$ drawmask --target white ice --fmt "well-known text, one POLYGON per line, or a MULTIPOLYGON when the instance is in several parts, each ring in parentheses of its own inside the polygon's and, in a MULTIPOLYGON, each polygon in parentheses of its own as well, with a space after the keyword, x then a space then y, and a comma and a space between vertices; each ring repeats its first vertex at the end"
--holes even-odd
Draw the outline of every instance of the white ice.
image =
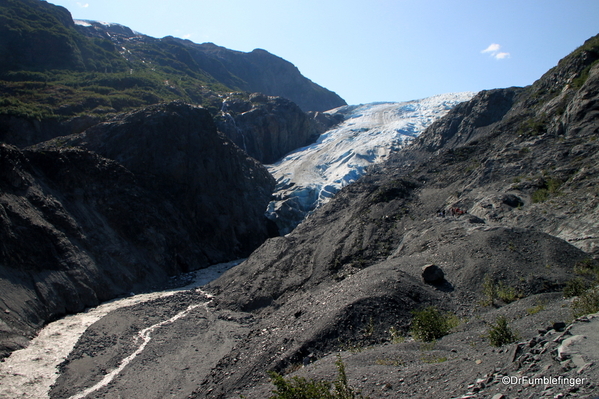
POLYGON ((342 114, 345 119, 341 124, 326 132, 313 144, 290 153, 277 163, 267 167, 277 181, 277 187, 274 194, 277 200, 270 203, 267 213, 273 220, 280 201, 293 197, 301 203, 304 210, 311 210, 325 203, 340 189, 356 180, 365 173, 368 166, 382 161, 392 152, 400 149, 415 138, 433 122, 444 115, 457 104, 471 99, 475 93, 470 92, 439 95, 419 100, 394 103, 375 103, 342 107, 329 111, 330 114, 342 114))

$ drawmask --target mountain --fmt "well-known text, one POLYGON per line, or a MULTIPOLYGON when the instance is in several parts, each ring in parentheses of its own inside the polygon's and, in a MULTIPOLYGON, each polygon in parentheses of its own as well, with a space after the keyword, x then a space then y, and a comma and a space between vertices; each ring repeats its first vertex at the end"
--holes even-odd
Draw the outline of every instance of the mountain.
MULTIPOLYGON (((577 280, 597 284, 599 269, 597 262, 599 151, 597 107, 599 103, 599 35, 562 60, 532 86, 484 91, 454 108, 424 131, 412 144, 371 169, 367 175, 344 188, 287 236, 271 239, 252 254, 249 259, 209 285, 221 307, 250 313, 258 320, 253 328, 264 333, 247 336, 207 377, 195 397, 224 397, 237 390, 246 397, 262 397, 270 386, 264 379, 264 370, 292 371, 308 354, 323 361, 297 374, 315 378, 333 373, 332 354, 340 350, 366 394, 380 398, 382 386, 389 385, 392 392, 405 387, 404 397, 458 396, 467 394, 466 384, 442 382, 448 378, 474 382, 473 374, 487 377, 485 397, 508 392, 497 377, 526 369, 526 363, 511 363, 519 357, 493 353, 483 334, 500 314, 519 328, 523 341, 538 336, 538 329, 572 316, 569 301, 563 299, 562 289, 577 280), (413 315, 409 312, 433 306, 469 321, 437 343, 433 362, 418 361, 418 344, 404 337, 405 344, 390 345, 390 330, 407 337, 413 315), (445 272, 433 283, 423 280, 422 267, 433 264, 445 272), (500 301, 487 287, 510 287, 511 295, 500 301), (527 311, 535 302, 548 312, 527 311), (491 295, 493 306, 481 305, 491 295), (475 359, 481 367, 472 368, 475 359)), ((584 370, 591 380, 599 373, 596 367, 584 370)), ((543 387, 529 387, 527 392, 536 397, 543 387)), ((593 393, 593 385, 578 386, 586 393, 593 393)), ((596 295, 587 294, 595 303, 593 312, 599 310, 596 295)), ((559 367, 559 361, 551 360, 549 367, 559 367)), ((584 371, 572 366, 572 373, 584 371)))
POLYGON ((343 187, 352 183, 365 174, 368 167, 384 160, 392 153, 400 150, 409 143, 437 119, 443 116, 456 104, 471 99, 474 93, 457 93, 440 95, 424 99, 398 103, 377 103, 342 107, 328 111, 323 114, 341 123, 321 134, 315 143, 292 152, 268 167, 277 181, 274 198, 269 205, 267 214, 277 225, 281 234, 287 234, 301 222, 307 215, 326 202, 343 187))
MULTIPOLYGON (((569 55, 531 86, 483 91, 450 109, 402 150, 394 152, 353 183, 346 186, 287 235, 269 239, 240 264, 206 286, 115 311, 89 327, 60 368, 60 375, 49 391, 54 398, 77 397, 91 388, 90 397, 265 398, 273 395, 273 381, 268 378, 269 370, 282 374, 288 383, 307 388, 310 379, 347 383, 370 398, 433 398, 595 397, 599 375, 597 351, 599 308, 598 218, 599 140, 599 35, 569 55), (106 373, 126 361, 126 366, 118 373, 106 373), (151 333, 155 338, 139 343, 151 333)), ((276 379, 279 392, 289 386, 276 379)))
POLYGON ((84 114, 91 114, 101 118, 108 113, 120 112, 164 101, 180 100, 201 105, 214 111, 220 110, 219 95, 236 91, 259 92, 271 96, 280 96, 295 102, 305 111, 321 111, 346 104, 339 96, 305 78, 292 64, 263 50, 257 50, 247 53, 230 50, 210 44, 199 44, 171 37, 157 39, 141 34, 121 25, 87 21, 74 21, 67 10, 41 0, 1 0, 0 5, 0 89, 3 95, 2 114, 41 119, 67 119, 84 114))
MULTIPOLYGON (((287 235, 277 237, 263 213, 276 183, 266 169, 242 149, 253 147, 257 157, 273 157, 284 148, 260 143, 272 130, 281 132, 281 141, 293 142, 284 123, 271 130, 287 114, 295 130, 303 130, 297 142, 314 140, 313 129, 338 124, 336 131, 351 133, 338 143, 369 137, 350 123, 375 131, 397 133, 397 125, 375 127, 402 106, 383 104, 346 108, 342 117, 336 112, 312 114, 315 125, 304 129, 297 106, 261 94, 229 93, 223 82, 195 65, 229 61, 203 58, 203 53, 187 42, 172 38, 149 39, 121 26, 91 23, 73 28, 64 11, 30 0, 0 0, 1 16, 17 36, 35 42, 47 25, 57 27, 51 38, 65 44, 64 60, 46 60, 57 69, 46 71, 24 56, 8 59, 11 70, 3 71, 3 125, 39 140, 52 128, 63 135, 25 148, 0 144, 0 347, 3 355, 24 345, 45 322, 119 296, 167 285, 171 276, 238 257, 249 258, 204 287, 111 312, 88 329, 59 368, 59 377, 50 389, 51 398, 74 397, 115 374, 116 378, 92 393, 91 397, 265 398, 273 393, 268 370, 289 376, 335 380, 335 361, 344 360, 339 374, 369 397, 551 397, 596 395, 599 369, 596 351, 597 331, 598 292, 599 182, 599 36, 590 39, 529 87, 486 90, 454 106, 400 151, 393 151, 354 182, 344 187, 287 235), (576 384, 510 383, 520 376, 550 378, 558 375, 576 384), (90 63, 104 49, 103 71, 90 63), (246 141, 245 134, 259 127, 256 141, 246 141), (65 135, 66 122, 79 133, 65 135), (103 28, 117 39, 103 39, 103 28), (113 43, 125 43, 122 55, 113 43), (87 54, 80 46, 96 44, 87 54), (166 99, 183 99, 201 106, 166 99), (224 132, 236 137, 237 146, 224 132)), ((223 79, 248 83, 244 77, 218 67, 223 79)), ((316 161, 343 170, 347 163, 333 151, 340 163, 316 161)), ((358 152, 357 158, 376 159, 373 152, 358 152)), ((32 376, 25 389, 37 382, 32 376)))
POLYGON ((151 107, 120 116, 73 136, 64 136, 25 150, 4 144, 0 148, 0 265, 1 307, 0 355, 26 344, 26 339, 48 321, 119 296, 164 285, 173 276, 213 264, 247 256, 269 236, 268 222, 263 214, 275 183, 265 168, 217 131, 209 112, 199 107, 175 102, 151 107))

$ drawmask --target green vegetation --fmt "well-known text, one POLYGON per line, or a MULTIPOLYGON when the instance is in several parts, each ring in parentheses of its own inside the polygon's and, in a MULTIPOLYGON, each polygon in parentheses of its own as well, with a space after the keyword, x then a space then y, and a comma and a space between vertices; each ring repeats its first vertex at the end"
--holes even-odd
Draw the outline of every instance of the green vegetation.
POLYGON ((497 347, 512 343, 517 341, 519 337, 518 334, 509 327, 508 322, 505 316, 498 316, 494 323, 490 325, 486 335, 491 345, 497 347))
POLYGON ((359 398, 367 399, 348 384, 345 366, 339 355, 336 364, 338 371, 338 378, 333 382, 321 380, 309 379, 302 377, 294 377, 287 379, 275 372, 268 372, 272 382, 275 386, 277 390, 272 391, 274 395, 270 396, 270 399, 361 399, 359 398))
MULTIPOLYGON (((578 54, 582 52, 594 53, 595 58, 599 58, 599 35, 598 35, 588 40, 572 54, 578 54)), ((584 68, 581 72, 572 82, 572 88, 578 89, 582 87, 588 78, 589 76, 590 69, 599 62, 598 59, 591 64, 584 68)))
POLYGON ((589 289, 573 300, 571 307, 574 317, 579 317, 584 315, 591 314, 599 312, 599 286, 589 289))
POLYGON ((562 183, 561 181, 557 179, 549 178, 543 182, 543 186, 535 191, 532 195, 532 203, 540 203, 548 200, 551 196, 559 194, 562 183))
POLYGON ((522 123, 518 130, 518 135, 526 135, 535 136, 544 134, 547 130, 547 121, 543 118, 539 119, 531 118, 522 123))
POLYGON ((451 329, 459 325, 459 319, 454 314, 441 312, 434 306, 430 306, 420 310, 412 311, 413 317, 410 331, 414 339, 426 342, 431 342, 440 338, 448 334, 451 329))
POLYGON ((421 357, 421 361, 428 364, 433 364, 446 362, 449 359, 445 356, 427 355, 422 355, 421 357))
POLYGON ((595 260, 588 258, 583 260, 576 263, 574 267, 574 273, 582 276, 586 276, 596 279, 594 280, 599 280, 599 266, 595 260))
POLYGON ((47 118, 61 119, 86 114, 104 117, 108 114, 122 112, 157 103, 178 100, 201 105, 215 113, 219 110, 222 100, 218 94, 231 92, 242 81, 223 70, 218 80, 203 69, 196 61, 188 48, 178 41, 166 39, 154 42, 127 42, 127 52, 122 54, 110 40, 85 36, 76 29, 67 10, 39 0, 6 0, 0 4, 0 108, 0 114, 17 116, 39 120, 47 118), (220 83, 224 79, 230 87, 220 83))
POLYGON ((527 309, 527 313, 530 315, 533 315, 538 313, 544 310, 545 309, 545 305, 542 301, 538 301, 536 305, 532 307, 527 309))
POLYGON ((483 293, 485 298, 482 302, 482 306, 490 306, 495 304, 496 300, 500 300, 505 303, 509 303, 513 302, 518 299, 518 295, 515 289, 506 285, 501 281, 497 284, 489 275, 485 275, 483 286, 483 293))
POLYGON ((585 279, 581 277, 576 277, 576 278, 569 280, 564 287, 563 294, 565 298, 570 298, 579 296, 585 293, 592 285, 585 279))
POLYGON ((402 334, 400 330, 396 329, 395 327, 391 327, 389 330, 390 339, 391 343, 396 344, 397 344, 405 342, 406 337, 402 334))

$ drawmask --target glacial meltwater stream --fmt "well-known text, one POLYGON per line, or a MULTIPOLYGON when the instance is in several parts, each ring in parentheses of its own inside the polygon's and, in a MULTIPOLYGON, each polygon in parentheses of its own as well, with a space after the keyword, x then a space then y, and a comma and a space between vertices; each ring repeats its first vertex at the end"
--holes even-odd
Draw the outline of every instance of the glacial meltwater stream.
MULTIPOLYGON (((51 387, 58 377, 58 365, 65 360, 87 328, 114 310, 173 295, 186 290, 197 289, 220 276, 224 272, 234 266, 238 265, 240 261, 228 262, 197 271, 194 282, 185 287, 166 291, 141 294, 125 298, 113 300, 79 314, 71 315, 49 324, 31 341, 28 347, 14 352, 0 364, 0 399, 24 398, 37 399, 47 398, 51 387)), ((124 369, 136 356, 142 352, 151 339, 151 333, 157 329, 187 315, 190 311, 199 306, 207 306, 208 302, 204 302, 192 305, 183 311, 170 318, 138 332, 138 347, 133 354, 122 360, 118 367, 106 375, 99 383, 76 395, 71 398, 83 398, 90 393, 106 385, 124 369)))

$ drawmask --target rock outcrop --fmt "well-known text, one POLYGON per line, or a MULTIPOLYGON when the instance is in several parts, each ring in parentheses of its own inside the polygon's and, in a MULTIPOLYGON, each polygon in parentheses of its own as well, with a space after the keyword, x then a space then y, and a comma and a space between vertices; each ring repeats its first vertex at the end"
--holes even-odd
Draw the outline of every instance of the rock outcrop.
POLYGON ((221 112, 214 118, 219 130, 221 131, 248 154, 264 164, 269 164, 273 163, 292 150, 305 146, 314 142, 320 133, 317 124, 293 102, 279 97, 270 97, 256 93, 249 96, 248 100, 237 97, 231 97, 224 100, 221 112))
POLYGON ((274 180, 263 167, 217 131, 211 116, 206 110, 179 102, 152 107, 118 117, 76 136, 61 137, 23 151, 7 144, 0 147, 1 177, 0 208, 1 260, 0 265, 1 309, 0 354, 24 345, 24 340, 45 322, 70 312, 77 312, 119 295, 163 285, 169 276, 246 256, 268 237, 268 225, 263 213, 274 186, 274 180))

